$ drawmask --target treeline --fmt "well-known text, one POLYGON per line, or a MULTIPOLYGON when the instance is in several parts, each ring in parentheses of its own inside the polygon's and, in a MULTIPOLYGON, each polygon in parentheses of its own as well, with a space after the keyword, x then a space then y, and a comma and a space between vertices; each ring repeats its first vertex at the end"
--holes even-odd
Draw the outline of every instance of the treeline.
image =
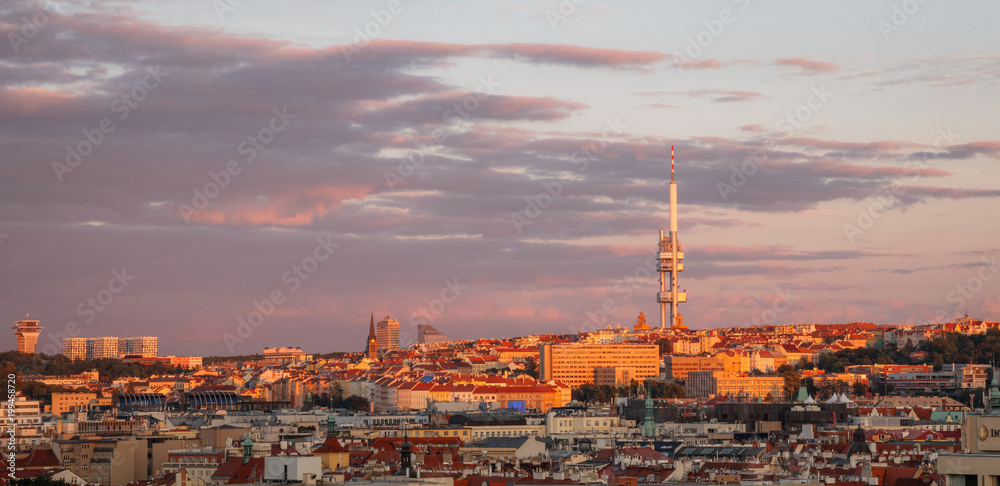
POLYGON ((203 357, 202 362, 205 366, 226 362, 238 362, 259 361, 264 359, 263 355, 240 355, 236 356, 219 356, 203 357))
POLYGON ((355 395, 344 397, 344 392, 342 387, 339 382, 335 382, 330 388, 329 392, 325 392, 312 398, 314 405, 318 407, 339 408, 345 409, 357 412, 365 412, 370 410, 370 402, 366 398, 355 395))
MULTIPOLYGON (((892 345, 888 346, 870 347, 852 349, 846 349, 831 353, 821 354, 815 361, 816 368, 829 372, 843 373, 846 366, 881 364, 910 364, 910 350, 901 350, 892 345)), ((810 369, 810 365, 804 365, 805 368, 810 369)))
POLYGON ((54 479, 50 476, 44 474, 28 478, 9 479, 6 483, 9 486, 70 486, 70 484, 63 480, 59 479, 54 479))
POLYGON ((901 347, 890 344, 856 349, 848 349, 821 355, 816 361, 816 367, 828 372, 843 372, 846 366, 880 364, 896 364, 900 365, 917 364, 933 365, 935 370, 940 370, 944 364, 956 363, 989 364, 995 361, 1000 354, 1000 330, 990 328, 986 333, 971 335, 959 333, 946 333, 922 342, 916 348, 908 342, 901 347), (917 351, 927 353, 923 359, 916 361, 911 360, 911 354, 917 351))
POLYGON ((25 375, 51 375, 68 376, 91 371, 96 369, 99 373, 102 381, 134 376, 143 379, 148 378, 153 375, 176 374, 186 372, 183 368, 160 364, 147 365, 136 363, 125 363, 118 359, 72 360, 63 355, 56 355, 32 354, 13 351, 0 353, 0 369, 5 377, 8 374, 14 374, 19 377, 25 375))
POLYGON ((632 380, 628 386, 616 387, 608 385, 595 385, 590 382, 572 390, 572 399, 582 403, 611 403, 616 397, 634 397, 646 394, 647 385, 654 398, 684 398, 686 394, 685 385, 675 382, 662 382, 651 380, 640 382, 632 380))
POLYGON ((949 363, 960 363, 989 364, 995 361, 1000 354, 1000 330, 990 328, 985 334, 969 335, 958 333, 947 333, 934 339, 921 343, 920 350, 928 353, 925 363, 934 365, 936 369, 940 369, 941 365, 949 363))

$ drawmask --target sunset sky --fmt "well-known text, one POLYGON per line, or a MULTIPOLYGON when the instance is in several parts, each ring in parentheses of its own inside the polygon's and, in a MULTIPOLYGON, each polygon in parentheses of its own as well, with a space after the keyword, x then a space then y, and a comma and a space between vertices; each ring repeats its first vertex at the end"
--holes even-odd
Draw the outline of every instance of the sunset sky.
MULTIPOLYGON (((0 314, 10 324, 28 314, 45 326, 38 349, 51 354, 63 332, 83 337, 159 335, 161 355, 257 354, 266 346, 299 346, 308 352, 362 351, 370 312, 400 320, 403 343, 416 340, 416 322, 427 322, 454 339, 590 331, 597 324, 633 325, 640 310, 657 323, 656 280, 645 268, 660 228, 668 228, 670 147, 676 146, 681 242, 687 257, 680 284, 690 299, 680 307, 687 326, 708 328, 766 323, 923 323, 961 316, 1000 320, 1000 88, 1000 2, 743 0, 618 2, 308 1, 196 0, 152 2, 10 0, 0 4, 0 314), (256 328, 241 325, 257 308, 269 313, 256 328)), ((15 347, 14 333, 3 331, 3 350, 15 347)))

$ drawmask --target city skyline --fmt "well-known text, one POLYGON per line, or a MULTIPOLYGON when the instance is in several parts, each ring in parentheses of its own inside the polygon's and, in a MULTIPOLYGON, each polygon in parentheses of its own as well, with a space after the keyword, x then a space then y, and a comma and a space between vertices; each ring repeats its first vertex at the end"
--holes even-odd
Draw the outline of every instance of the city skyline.
POLYGON ((38 350, 69 336, 158 336, 164 353, 214 356, 258 353, 269 345, 302 346, 306 352, 360 351, 367 335, 366 306, 399 320, 399 345, 416 342, 418 325, 431 325, 454 340, 587 331, 658 314, 654 232, 669 224, 670 147, 676 146, 680 233, 684 232, 684 324, 694 329, 760 324, 875 322, 913 324, 999 316, 1000 229, 990 219, 1000 195, 1000 142, 994 130, 1000 110, 1000 40, 985 34, 1000 6, 980 1, 960 9, 930 2, 901 17, 888 4, 774 5, 743 0, 709 5, 587 2, 566 13, 555 3, 524 3, 370 2, 349 11, 305 2, 279 6, 248 3, 219 11, 210 1, 83 6, 17 1, 1 6, 6 37, 0 104, 0 275, 0 314, 14 322, 27 313, 41 322, 38 350))

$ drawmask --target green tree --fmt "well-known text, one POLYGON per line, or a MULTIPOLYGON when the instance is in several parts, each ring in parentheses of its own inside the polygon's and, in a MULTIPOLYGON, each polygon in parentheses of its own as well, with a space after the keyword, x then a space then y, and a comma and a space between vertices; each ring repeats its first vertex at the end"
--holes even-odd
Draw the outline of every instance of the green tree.
POLYGON ((593 388, 591 384, 584 384, 579 387, 572 389, 571 394, 571 398, 575 401, 582 403, 588 403, 592 402, 595 394, 593 388))
POLYGON ((524 373, 538 380, 538 360, 535 356, 530 356, 525 359, 524 364, 524 373))
POLYGON ((786 365, 782 365, 778 370, 778 375, 782 377, 784 381, 782 389, 785 397, 791 402, 797 396, 798 390, 801 384, 801 373, 796 368, 786 365))
POLYGON ((44 475, 40 475, 29 478, 23 478, 8 480, 7 483, 10 486, 69 486, 69 483, 62 480, 53 479, 51 476, 44 475))
POLYGON ((343 400, 344 391, 342 386, 338 380, 331 385, 330 390, 330 398, 331 406, 338 406, 343 400))
POLYGON ((666 355, 672 353, 672 345, 670 341, 666 338, 659 338, 656 342, 659 348, 659 353, 661 356, 666 355))
POLYGON ((666 384, 665 390, 663 392, 662 397, 667 398, 686 398, 686 390, 684 385, 680 383, 676 382, 671 382, 666 384))
POLYGON ((343 400, 341 407, 356 412, 364 412, 370 410, 370 402, 365 398, 356 395, 352 395, 343 400))

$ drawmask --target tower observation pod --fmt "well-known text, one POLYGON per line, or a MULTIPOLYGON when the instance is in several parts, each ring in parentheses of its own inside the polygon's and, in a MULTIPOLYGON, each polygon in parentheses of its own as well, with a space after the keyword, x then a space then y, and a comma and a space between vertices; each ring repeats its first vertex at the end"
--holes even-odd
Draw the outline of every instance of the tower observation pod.
POLYGON ((658 268, 660 275, 660 288, 657 294, 657 301, 660 306, 660 321, 661 329, 665 329, 667 322, 667 308, 669 304, 669 312, 670 328, 680 328, 678 304, 687 301, 686 293, 678 290, 678 273, 684 270, 683 261, 684 257, 678 237, 677 222, 677 187, 675 175, 674 152, 675 147, 671 146, 671 180, 669 185, 670 195, 670 231, 668 235, 662 228, 659 233, 658 268))

